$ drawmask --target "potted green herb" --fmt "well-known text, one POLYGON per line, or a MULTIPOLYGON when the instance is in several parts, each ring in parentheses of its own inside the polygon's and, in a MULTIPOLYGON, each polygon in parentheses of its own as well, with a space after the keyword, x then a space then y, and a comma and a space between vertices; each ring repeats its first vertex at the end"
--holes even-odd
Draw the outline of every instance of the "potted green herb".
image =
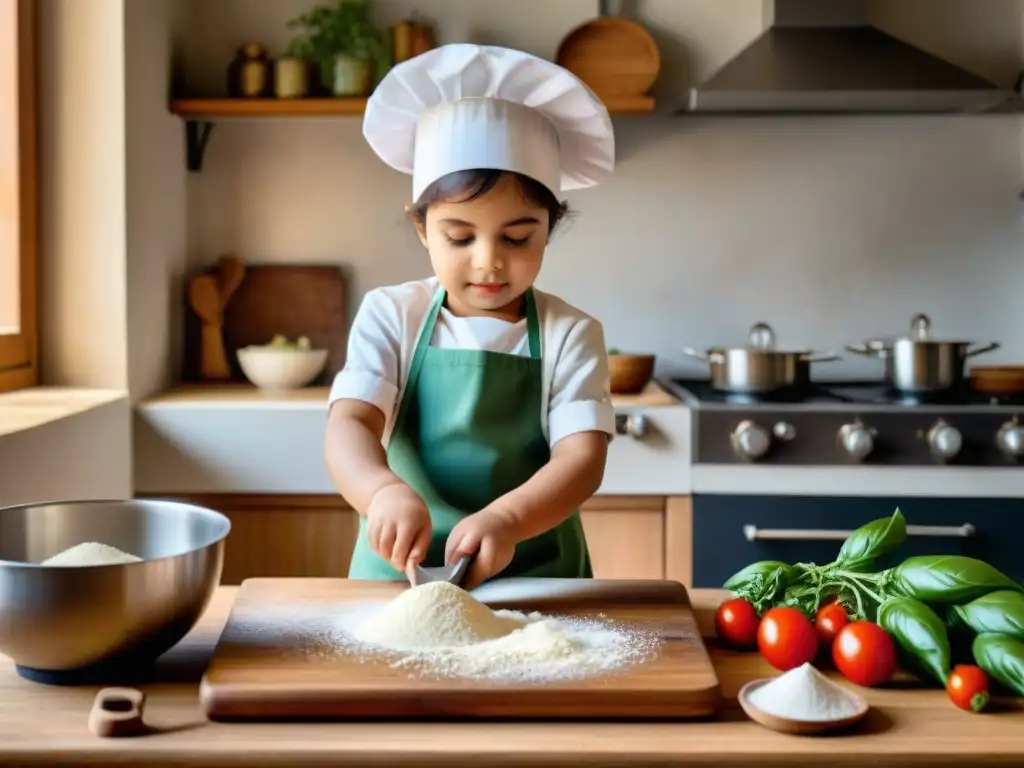
POLYGON ((388 36, 374 25, 372 19, 372 0, 337 0, 332 4, 319 5, 291 20, 288 28, 302 30, 302 35, 291 42, 287 50, 287 55, 304 58, 316 65, 324 86, 338 96, 358 96, 367 94, 386 73, 391 66, 388 36))

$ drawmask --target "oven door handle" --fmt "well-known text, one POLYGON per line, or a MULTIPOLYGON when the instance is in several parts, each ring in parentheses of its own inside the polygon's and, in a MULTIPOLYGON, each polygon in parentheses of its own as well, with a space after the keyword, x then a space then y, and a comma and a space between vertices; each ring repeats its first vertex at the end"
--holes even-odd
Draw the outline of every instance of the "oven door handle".
MULTIPOLYGON (((779 540, 788 541, 811 541, 844 540, 854 532, 847 530, 815 529, 760 529, 754 525, 748 524, 743 526, 743 535, 747 541, 779 540)), ((960 526, 923 526, 907 525, 907 536, 969 538, 975 536, 976 530, 972 524, 966 523, 960 526)))

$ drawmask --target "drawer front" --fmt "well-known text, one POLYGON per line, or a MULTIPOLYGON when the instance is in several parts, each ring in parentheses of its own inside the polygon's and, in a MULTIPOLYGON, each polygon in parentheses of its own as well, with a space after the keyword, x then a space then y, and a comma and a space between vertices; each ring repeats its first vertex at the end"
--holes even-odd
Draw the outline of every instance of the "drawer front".
POLYGON ((688 495, 690 491, 690 411, 683 407, 664 406, 660 407, 621 407, 616 409, 620 429, 627 429, 623 417, 641 417, 634 424, 643 424, 642 434, 635 435, 619 432, 610 443, 604 478, 598 493, 620 495, 688 495))
POLYGON ((763 560, 823 563, 832 562, 841 547, 842 539, 830 539, 820 532, 850 531, 874 519, 890 515, 899 506, 910 528, 906 542, 893 554, 879 562, 882 567, 889 567, 912 555, 939 554, 959 554, 982 559, 1017 580, 1024 579, 1024 558, 1020 555, 1024 541, 1024 500, 935 498, 744 496, 698 494, 693 496, 693 578, 695 587, 719 587, 734 573, 752 562, 763 560), (961 536, 968 529, 972 535, 961 536))

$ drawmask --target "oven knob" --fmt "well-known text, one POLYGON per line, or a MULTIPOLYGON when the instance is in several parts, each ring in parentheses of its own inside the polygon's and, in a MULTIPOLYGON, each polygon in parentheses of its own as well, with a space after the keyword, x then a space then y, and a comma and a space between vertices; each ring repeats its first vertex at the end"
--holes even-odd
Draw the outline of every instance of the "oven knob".
POLYGON ((857 461, 863 461, 872 451, 874 447, 874 437, 875 431, 858 422, 845 424, 839 429, 837 437, 842 449, 852 458, 857 461))
POLYGON ((762 457, 769 449, 771 442, 770 433, 762 427, 749 420, 744 420, 738 424, 732 433, 731 439, 734 450, 740 458, 749 459, 756 459, 762 457))
POLYGON ((1003 424, 997 433, 996 438, 997 445, 1000 450, 1008 456, 1012 458, 1019 458, 1024 456, 1024 427, 1020 426, 1015 419, 1003 424))
POLYGON ((772 432, 777 439, 785 441, 790 441, 796 438, 796 431, 794 426, 789 423, 780 421, 773 425, 772 432))
POLYGON ((939 419, 927 433, 927 440, 932 454, 937 458, 944 460, 955 457, 960 452, 962 445, 962 436, 958 429, 939 419))
POLYGON ((616 414, 615 419, 616 433, 621 434, 628 435, 636 439, 642 438, 645 435, 647 426, 645 417, 641 414, 616 414))

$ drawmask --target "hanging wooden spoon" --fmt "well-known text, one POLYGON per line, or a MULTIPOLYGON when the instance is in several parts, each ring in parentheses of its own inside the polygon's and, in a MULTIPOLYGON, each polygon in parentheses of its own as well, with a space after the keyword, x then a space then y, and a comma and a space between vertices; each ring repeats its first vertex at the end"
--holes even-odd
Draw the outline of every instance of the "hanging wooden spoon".
POLYGON ((222 310, 226 308, 231 298, 245 277, 245 265, 242 259, 232 254, 220 257, 217 264, 217 276, 222 310))
POLYGON ((189 296, 192 307, 202 322, 201 339, 200 372, 203 379, 229 379, 231 374, 226 355, 223 337, 223 309, 217 279, 214 275, 205 274, 192 277, 189 281, 189 296))

